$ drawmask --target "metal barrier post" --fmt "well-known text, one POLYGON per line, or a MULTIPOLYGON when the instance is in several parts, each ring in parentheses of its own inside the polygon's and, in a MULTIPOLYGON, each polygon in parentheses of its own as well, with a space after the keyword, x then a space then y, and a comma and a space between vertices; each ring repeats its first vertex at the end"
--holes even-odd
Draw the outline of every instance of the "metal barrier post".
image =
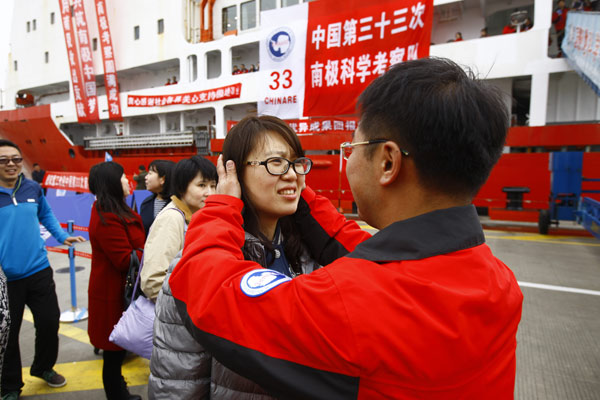
MULTIPOLYGON (((87 309, 77 307, 76 279, 75 272, 75 256, 74 252, 75 250, 74 246, 69 246, 68 251, 69 261, 71 296, 71 309, 67 311, 62 312, 60 316, 60 322, 77 322, 88 318, 88 313, 87 309)), ((68 220, 68 230, 69 236, 73 236, 74 231, 73 230, 74 220, 68 220)))

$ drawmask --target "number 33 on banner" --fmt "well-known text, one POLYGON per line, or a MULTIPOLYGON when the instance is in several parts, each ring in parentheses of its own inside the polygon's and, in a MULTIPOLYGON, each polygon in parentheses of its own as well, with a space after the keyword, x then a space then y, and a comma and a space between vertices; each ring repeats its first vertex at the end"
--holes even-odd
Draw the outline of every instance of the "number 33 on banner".
POLYGON ((270 73, 271 81, 269 88, 272 90, 278 90, 280 87, 284 89, 288 89, 292 87, 292 72, 290 69, 286 69, 281 72, 277 71, 274 71, 270 73))

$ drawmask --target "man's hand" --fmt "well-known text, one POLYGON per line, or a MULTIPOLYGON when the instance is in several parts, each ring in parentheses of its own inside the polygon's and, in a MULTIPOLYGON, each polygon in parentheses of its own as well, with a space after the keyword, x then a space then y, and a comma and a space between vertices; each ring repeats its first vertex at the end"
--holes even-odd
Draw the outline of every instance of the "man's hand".
POLYGON ((233 161, 231 160, 228 161, 226 166, 223 165, 223 156, 219 155, 217 162, 217 171, 219 180, 216 190, 217 194, 222 194, 229 195, 234 197, 241 198, 241 187, 238 180, 236 172, 236 167, 233 161))
POLYGON ((71 246, 76 242, 84 242, 87 240, 81 236, 68 236, 63 243, 64 244, 70 246, 71 246))

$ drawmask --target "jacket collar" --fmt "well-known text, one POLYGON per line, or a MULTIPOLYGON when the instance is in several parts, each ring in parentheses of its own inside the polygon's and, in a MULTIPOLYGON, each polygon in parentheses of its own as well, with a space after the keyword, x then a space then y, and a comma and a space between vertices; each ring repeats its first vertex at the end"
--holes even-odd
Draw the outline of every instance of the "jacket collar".
POLYGON ((192 213, 186 204, 176 196, 172 195, 170 199, 174 204, 177 208, 178 208, 183 212, 185 217, 186 223, 190 223, 192 217, 192 213))
POLYGON ((407 260, 417 260, 470 248, 483 244, 486 240, 474 206, 470 205, 438 210, 401 221, 395 222, 377 233, 371 238, 359 244, 353 252, 349 253, 346 257, 364 259, 376 262, 381 262, 407 260))

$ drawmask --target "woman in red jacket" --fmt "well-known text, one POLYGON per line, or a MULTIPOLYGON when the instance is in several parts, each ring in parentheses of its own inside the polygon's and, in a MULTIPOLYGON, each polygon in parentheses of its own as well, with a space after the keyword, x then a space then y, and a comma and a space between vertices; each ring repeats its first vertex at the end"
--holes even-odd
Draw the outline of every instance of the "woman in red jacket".
MULTIPOLYGON (((108 400, 138 400, 140 396, 129 394, 125 381, 121 373, 121 368, 126 351, 109 341, 109 335, 124 311, 124 287, 132 250, 143 248, 145 239, 144 229, 140 216, 125 204, 125 198, 129 193, 129 185, 122 166, 114 162, 104 162, 91 167, 89 175, 89 183, 90 191, 97 196, 93 206, 89 226, 89 232, 92 249, 92 262, 88 293, 89 301, 88 308, 89 312, 88 333, 92 344, 97 348, 103 349, 103 370, 102 375, 105 392, 108 400)), ((141 250, 137 254, 141 258, 141 250)))

